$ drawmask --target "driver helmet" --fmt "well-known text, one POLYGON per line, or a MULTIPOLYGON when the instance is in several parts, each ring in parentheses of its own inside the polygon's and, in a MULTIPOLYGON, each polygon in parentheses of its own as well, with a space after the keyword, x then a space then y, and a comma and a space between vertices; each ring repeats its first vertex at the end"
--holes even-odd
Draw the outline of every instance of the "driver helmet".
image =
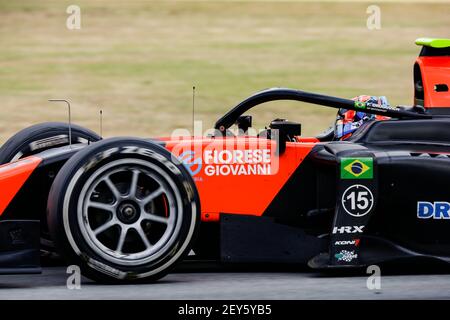
MULTIPOLYGON (((366 113, 364 112, 345 109, 339 109, 337 114, 334 133, 335 135, 335 140, 345 140, 352 136, 355 131, 359 128, 365 123, 372 120, 386 120, 390 118, 388 117, 366 113)), ((376 96, 361 95, 352 99, 352 100, 361 102, 372 103, 377 104, 382 107, 388 107, 390 106, 385 96, 376 97, 376 96)))

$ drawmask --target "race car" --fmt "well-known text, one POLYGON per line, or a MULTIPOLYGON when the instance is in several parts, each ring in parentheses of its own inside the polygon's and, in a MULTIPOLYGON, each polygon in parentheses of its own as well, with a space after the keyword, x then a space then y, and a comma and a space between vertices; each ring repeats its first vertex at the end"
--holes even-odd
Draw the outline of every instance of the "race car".
POLYGON ((393 107, 289 89, 273 88, 256 93, 234 107, 214 124, 214 133, 204 137, 178 137, 146 139, 123 137, 105 139, 82 127, 59 123, 40 124, 19 132, 0 149, 0 199, 0 273, 31 273, 40 271, 39 260, 40 250, 59 253, 70 264, 78 265, 84 275, 94 280, 109 283, 153 281, 163 277, 192 251, 197 259, 214 259, 230 263, 300 263, 320 270, 359 268, 369 265, 408 259, 428 259, 450 263, 450 92, 450 40, 434 39, 417 39, 423 48, 414 66, 415 103, 412 107, 401 106, 393 107), (246 113, 267 101, 292 100, 382 116, 384 120, 371 120, 364 123, 346 140, 337 140, 332 130, 316 137, 301 137, 301 123, 280 119, 273 120, 265 130, 252 134, 252 117, 246 113), (235 124, 239 130, 230 130, 235 124))

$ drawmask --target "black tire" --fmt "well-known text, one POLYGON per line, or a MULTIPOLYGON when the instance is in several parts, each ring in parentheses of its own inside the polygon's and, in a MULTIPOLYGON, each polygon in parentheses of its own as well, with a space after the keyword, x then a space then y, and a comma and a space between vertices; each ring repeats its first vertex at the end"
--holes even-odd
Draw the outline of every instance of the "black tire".
MULTIPOLYGON (((53 122, 47 122, 34 125, 20 131, 7 140, 0 148, 0 164, 8 163, 53 148, 61 147, 69 144, 69 126, 67 123, 53 122)), ((72 144, 95 142, 101 140, 101 137, 94 132, 90 130, 77 125, 72 124, 71 132, 72 140, 72 144)), ((41 252, 43 256, 56 257, 53 243, 48 233, 48 229, 46 224, 42 222, 41 227, 41 252)), ((42 220, 45 222, 45 215, 42 220)))
POLYGON ((197 191, 192 178, 183 165, 177 160, 172 158, 172 154, 163 147, 142 139, 128 138, 113 138, 101 141, 82 150, 73 156, 61 169, 56 178, 49 193, 47 216, 50 232, 58 250, 68 263, 78 265, 85 276, 94 280, 107 283, 153 281, 163 277, 180 261, 188 254, 200 220, 200 205, 197 191), (162 235, 160 239, 156 240, 159 231, 162 235), (150 214, 147 206, 152 207, 150 214), (107 224, 109 227, 100 232, 107 224))
MULTIPOLYGON (((52 148, 61 147, 69 144, 69 127, 68 123, 50 122, 33 125, 20 131, 7 140, 0 148, 0 164, 8 163, 52 148)), ((101 137, 94 132, 90 130, 77 125, 72 124, 72 144, 93 142, 101 140, 101 137)))

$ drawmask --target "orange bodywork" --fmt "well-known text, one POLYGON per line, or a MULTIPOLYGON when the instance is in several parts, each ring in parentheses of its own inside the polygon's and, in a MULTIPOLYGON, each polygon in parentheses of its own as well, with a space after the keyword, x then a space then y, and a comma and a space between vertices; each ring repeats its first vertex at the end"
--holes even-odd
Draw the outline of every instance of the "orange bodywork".
POLYGON ((0 166, 0 217, 11 201, 27 180, 33 171, 34 171, 43 159, 33 156, 18 161, 7 164, 0 166))
POLYGON ((187 166, 193 177, 199 192, 201 207, 202 221, 215 221, 219 220, 220 213, 254 215, 261 216, 265 210, 296 169, 317 143, 317 139, 305 139, 305 142, 287 142, 286 150, 280 157, 277 154, 275 141, 250 137, 222 138, 197 138, 166 140, 166 148, 169 150, 187 166))
POLYGON ((419 66, 421 71, 424 93, 424 107, 429 108, 450 107, 450 91, 436 92, 435 85, 444 84, 450 87, 450 57, 446 56, 420 56, 416 61, 419 66))

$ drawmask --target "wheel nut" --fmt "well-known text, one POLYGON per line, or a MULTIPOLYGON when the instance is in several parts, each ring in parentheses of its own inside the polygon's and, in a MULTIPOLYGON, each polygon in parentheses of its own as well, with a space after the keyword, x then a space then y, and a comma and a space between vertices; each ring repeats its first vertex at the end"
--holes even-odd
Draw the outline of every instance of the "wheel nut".
POLYGON ((124 214, 127 216, 132 216, 134 212, 133 208, 129 207, 128 207, 124 209, 124 214))

